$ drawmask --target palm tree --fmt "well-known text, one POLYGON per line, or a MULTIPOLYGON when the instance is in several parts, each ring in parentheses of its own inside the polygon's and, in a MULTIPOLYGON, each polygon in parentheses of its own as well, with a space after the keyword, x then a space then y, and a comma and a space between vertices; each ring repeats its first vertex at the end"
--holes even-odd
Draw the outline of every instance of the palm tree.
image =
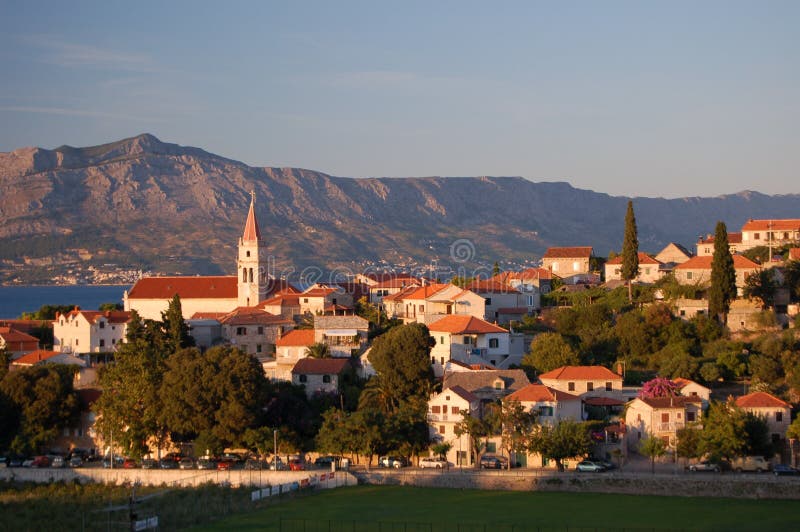
POLYGON ((312 344, 306 348, 305 353, 306 357, 316 358, 320 359, 325 358, 331 358, 330 350, 328 345, 322 342, 317 342, 312 344))

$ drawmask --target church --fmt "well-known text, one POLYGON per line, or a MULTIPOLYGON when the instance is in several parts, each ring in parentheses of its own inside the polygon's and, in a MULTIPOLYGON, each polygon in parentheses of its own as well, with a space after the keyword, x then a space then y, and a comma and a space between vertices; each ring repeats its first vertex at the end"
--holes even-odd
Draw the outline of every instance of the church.
POLYGON ((170 301, 176 294, 180 297, 184 319, 189 319, 196 314, 227 314, 241 307, 253 307, 276 291, 288 287, 286 283, 281 283, 269 278, 267 274, 260 229, 255 214, 255 194, 251 192, 251 201, 242 236, 238 240, 237 276, 180 276, 146 277, 138 280, 130 290, 124 293, 124 307, 125 311, 136 310, 143 319, 161 320, 161 312, 166 312, 170 301))

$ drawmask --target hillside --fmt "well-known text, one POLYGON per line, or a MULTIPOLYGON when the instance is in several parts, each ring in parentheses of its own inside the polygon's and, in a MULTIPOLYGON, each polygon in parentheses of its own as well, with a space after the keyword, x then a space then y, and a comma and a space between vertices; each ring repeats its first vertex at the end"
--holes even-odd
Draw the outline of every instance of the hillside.
MULTIPOLYGON (((257 212, 267 246, 277 266, 330 268, 385 260, 390 263, 427 264, 433 259, 459 266, 450 259, 451 243, 464 238, 472 243, 468 265, 491 264, 499 258, 519 262, 538 258, 549 245, 592 245, 600 256, 620 247, 626 198, 572 188, 568 183, 536 183, 517 177, 345 178, 297 168, 256 168, 197 149, 162 142, 148 134, 95 147, 24 148, 0 155, 0 258, 4 271, 41 268, 53 271, 66 263, 99 268, 110 265, 150 269, 163 273, 233 273, 236 245, 252 190, 257 193, 257 212)), ((717 220, 724 220, 733 232, 748 218, 800 217, 800 195, 767 196, 754 191, 712 198, 635 199, 641 250, 656 251, 671 240, 691 247, 701 233, 711 232, 717 220)))

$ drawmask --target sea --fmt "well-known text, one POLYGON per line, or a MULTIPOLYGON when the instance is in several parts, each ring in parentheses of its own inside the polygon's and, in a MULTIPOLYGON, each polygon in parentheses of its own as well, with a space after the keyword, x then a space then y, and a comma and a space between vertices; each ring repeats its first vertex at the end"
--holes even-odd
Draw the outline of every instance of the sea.
POLYGON ((85 310, 96 310, 102 303, 122 303, 124 291, 129 289, 130 285, 71 285, 67 286, 0 286, 0 319, 12 319, 19 318, 23 312, 34 312, 44 305, 76 305, 85 310))

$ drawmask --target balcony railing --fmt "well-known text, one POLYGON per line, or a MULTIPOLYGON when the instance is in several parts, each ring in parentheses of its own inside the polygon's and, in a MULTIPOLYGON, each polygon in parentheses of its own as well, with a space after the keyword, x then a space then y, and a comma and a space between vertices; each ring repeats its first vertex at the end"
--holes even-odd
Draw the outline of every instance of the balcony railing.
POLYGON ((685 422, 663 422, 658 424, 657 423, 657 428, 658 432, 674 432, 681 429, 685 427, 685 422))
POLYGON ((441 422, 439 421, 444 422, 449 421, 448 416, 448 414, 439 414, 429 413, 427 416, 428 421, 441 422))

